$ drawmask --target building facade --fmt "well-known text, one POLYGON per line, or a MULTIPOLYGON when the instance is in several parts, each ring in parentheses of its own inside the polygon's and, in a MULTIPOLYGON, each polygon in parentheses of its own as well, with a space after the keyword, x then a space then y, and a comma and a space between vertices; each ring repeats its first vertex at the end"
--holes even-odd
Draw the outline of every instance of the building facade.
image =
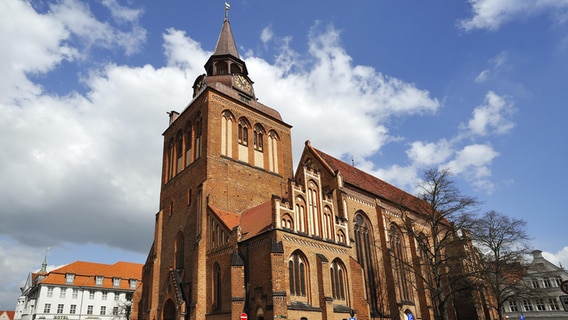
MULTIPOLYGON (((276 110, 260 103, 255 96, 253 82, 249 76, 245 62, 240 59, 227 15, 214 52, 205 64, 206 73, 195 79, 192 100, 182 112, 171 111, 169 125, 163 134, 164 141, 160 207, 155 219, 154 240, 143 269, 143 286, 137 306, 139 320, 238 319, 244 312, 249 319, 290 319, 339 320, 354 317, 361 319, 433 319, 432 303, 418 273, 427 271, 412 267, 421 257, 412 238, 403 231, 401 210, 409 211, 416 224, 421 224, 421 213, 399 205, 399 199, 413 196, 315 148, 307 141, 297 169, 293 171, 291 129, 276 110)), ((483 319, 481 310, 479 318, 477 313, 461 319, 483 319)), ((450 309, 454 320, 457 310, 450 309)))
POLYGON ((532 252, 533 258, 532 262, 527 265, 526 273, 523 279, 526 287, 530 288, 531 295, 509 300, 504 310, 506 318, 511 319, 518 319, 522 316, 526 319, 539 319, 562 320, 568 319, 568 294, 563 292, 560 287, 563 281, 568 281, 568 273, 562 266, 557 266, 544 258, 541 250, 535 250, 532 252))
POLYGON ((82 319, 103 320, 109 320, 128 319, 132 309, 132 297, 136 289, 141 283, 142 264, 123 262, 118 262, 113 265, 88 262, 77 261, 47 273, 45 260, 39 273, 30 273, 18 299, 15 312, 14 320, 37 320, 41 319, 78 320, 82 319))

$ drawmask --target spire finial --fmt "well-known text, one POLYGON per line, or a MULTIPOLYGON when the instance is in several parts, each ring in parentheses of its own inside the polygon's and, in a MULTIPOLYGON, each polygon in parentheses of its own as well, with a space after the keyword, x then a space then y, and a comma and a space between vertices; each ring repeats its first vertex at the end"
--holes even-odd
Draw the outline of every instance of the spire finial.
POLYGON ((228 20, 228 13, 230 6, 231 5, 227 2, 225 2, 225 19, 228 20))
POLYGON ((51 248, 47 247, 45 253, 44 260, 43 258, 42 266, 40 272, 41 273, 47 273, 47 255, 49 251, 49 249, 51 248))

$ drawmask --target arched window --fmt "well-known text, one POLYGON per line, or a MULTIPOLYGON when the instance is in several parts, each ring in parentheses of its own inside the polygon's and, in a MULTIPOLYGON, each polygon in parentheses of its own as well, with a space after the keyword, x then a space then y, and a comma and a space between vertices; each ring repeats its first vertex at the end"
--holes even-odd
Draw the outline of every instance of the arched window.
POLYGON ((400 300, 407 301, 411 301, 412 297, 412 291, 410 285, 410 274, 404 248, 404 242, 402 236, 402 234, 397 226, 393 224, 390 228, 390 240, 393 259, 394 274, 400 297, 400 300))
POLYGON ((291 216, 287 214, 286 214, 282 216, 282 228, 284 228, 292 230, 294 229, 293 221, 291 216))
POLYGON ((183 154, 184 156, 183 147, 183 134, 181 130, 180 129, 177 133, 176 138, 176 174, 182 171, 184 167, 183 162, 183 154))
POLYGON ((320 217, 320 206, 319 191, 318 193, 319 188, 317 184, 313 181, 308 182, 308 205, 309 207, 308 212, 309 216, 308 221, 309 219, 309 225, 311 229, 311 233, 316 236, 321 236, 320 231, 320 226, 319 224, 321 220, 320 217))
POLYGON ((339 230, 337 233, 337 241, 341 243, 346 243, 346 238, 345 234, 343 230, 339 230))
POLYGON ((192 138, 192 127, 191 122, 188 122, 185 128, 185 133, 184 131, 185 137, 185 165, 188 166, 192 161, 192 147, 193 143, 192 138))
POLYGON ((168 145, 167 158, 168 159, 167 164, 167 178, 166 180, 168 181, 174 177, 175 173, 175 141, 172 137, 168 145))
POLYGON ((165 302, 163 310, 163 317, 161 317, 165 320, 174 320, 176 317, 176 308, 174 302, 170 299, 169 299, 165 302))
POLYGON ((222 116, 221 135, 221 154, 232 157, 232 134, 233 134, 232 130, 233 118, 232 114, 228 111, 224 111, 222 116))
POLYGON ((335 259, 331 264, 330 268, 330 272, 332 288, 332 295, 333 299, 338 300, 346 300, 346 285, 347 281, 346 277, 347 275, 346 269, 343 263, 339 259, 335 259))
POLYGON ((279 171, 279 162, 278 155, 279 157, 278 150, 279 140, 278 136, 275 131, 270 131, 268 135, 268 160, 269 164, 268 169, 273 172, 278 173, 279 171))
POLYGON ((216 70, 216 75, 223 75, 228 74, 228 67, 227 63, 223 61, 220 61, 215 64, 216 70))
POLYGON ((307 233, 307 228, 308 224, 306 211, 305 202, 303 198, 304 197, 299 196, 296 198, 295 211, 296 218, 297 224, 297 231, 305 233, 307 233))
POLYGON ((254 149, 261 152, 263 151, 263 139, 264 133, 263 135, 264 130, 260 125, 256 125, 255 124, 253 141, 254 145, 254 149))
POLYGON ((377 267, 375 250, 374 245, 374 239, 372 226, 367 217, 362 211, 355 214, 355 224, 354 229, 357 254, 357 259, 364 270, 364 274, 367 297, 370 304, 372 314, 377 315, 381 313, 379 290, 380 286, 379 271, 377 267))
POLYGON ((195 155, 194 159, 198 159, 201 155, 202 141, 202 119, 200 115, 199 114, 195 123, 195 129, 194 127, 195 133, 195 155))
POLYGON ((243 145, 247 146, 248 144, 248 125, 246 121, 242 119, 241 119, 239 123, 238 130, 238 142, 243 145))
POLYGON ((222 285, 221 270, 219 265, 216 261, 213 267, 213 293, 212 298, 213 296, 213 302, 212 304, 213 310, 220 310, 222 305, 222 300, 221 296, 222 290, 222 285))
POLYGON ((333 217, 331 210, 329 206, 325 206, 323 211, 322 230, 322 235, 324 239, 332 239, 333 241, 333 231, 332 233, 333 227, 333 222, 332 215, 333 217))
POLYGON ((184 267, 184 235, 180 231, 176 237, 175 246, 175 265, 177 270, 182 270, 184 267))
POLYGON ((293 296, 297 296, 306 297, 307 293, 308 268, 307 264, 307 260, 301 252, 297 251, 290 256, 288 263, 289 265, 289 274, 290 294, 293 296))

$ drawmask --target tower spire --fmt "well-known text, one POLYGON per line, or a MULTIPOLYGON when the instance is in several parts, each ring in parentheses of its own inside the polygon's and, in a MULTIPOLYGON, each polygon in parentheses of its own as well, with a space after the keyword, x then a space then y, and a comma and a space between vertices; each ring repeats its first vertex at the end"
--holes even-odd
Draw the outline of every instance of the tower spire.
POLYGON ((51 248, 47 247, 45 252, 44 259, 43 259, 41 268, 39 272, 41 274, 46 274, 47 272, 47 255, 49 251, 49 249, 51 248))
POLYGON ((228 13, 230 6, 231 5, 227 2, 225 2, 225 19, 227 22, 228 18, 228 13))

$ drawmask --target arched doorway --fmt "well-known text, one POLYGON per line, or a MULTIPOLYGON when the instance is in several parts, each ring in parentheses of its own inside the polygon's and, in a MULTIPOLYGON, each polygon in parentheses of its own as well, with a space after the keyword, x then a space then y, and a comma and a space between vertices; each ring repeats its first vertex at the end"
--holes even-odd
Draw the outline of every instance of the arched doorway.
POLYGON ((168 299, 164 304, 162 320, 174 320, 175 318, 176 312, 176 308, 174 303, 172 300, 168 299))

